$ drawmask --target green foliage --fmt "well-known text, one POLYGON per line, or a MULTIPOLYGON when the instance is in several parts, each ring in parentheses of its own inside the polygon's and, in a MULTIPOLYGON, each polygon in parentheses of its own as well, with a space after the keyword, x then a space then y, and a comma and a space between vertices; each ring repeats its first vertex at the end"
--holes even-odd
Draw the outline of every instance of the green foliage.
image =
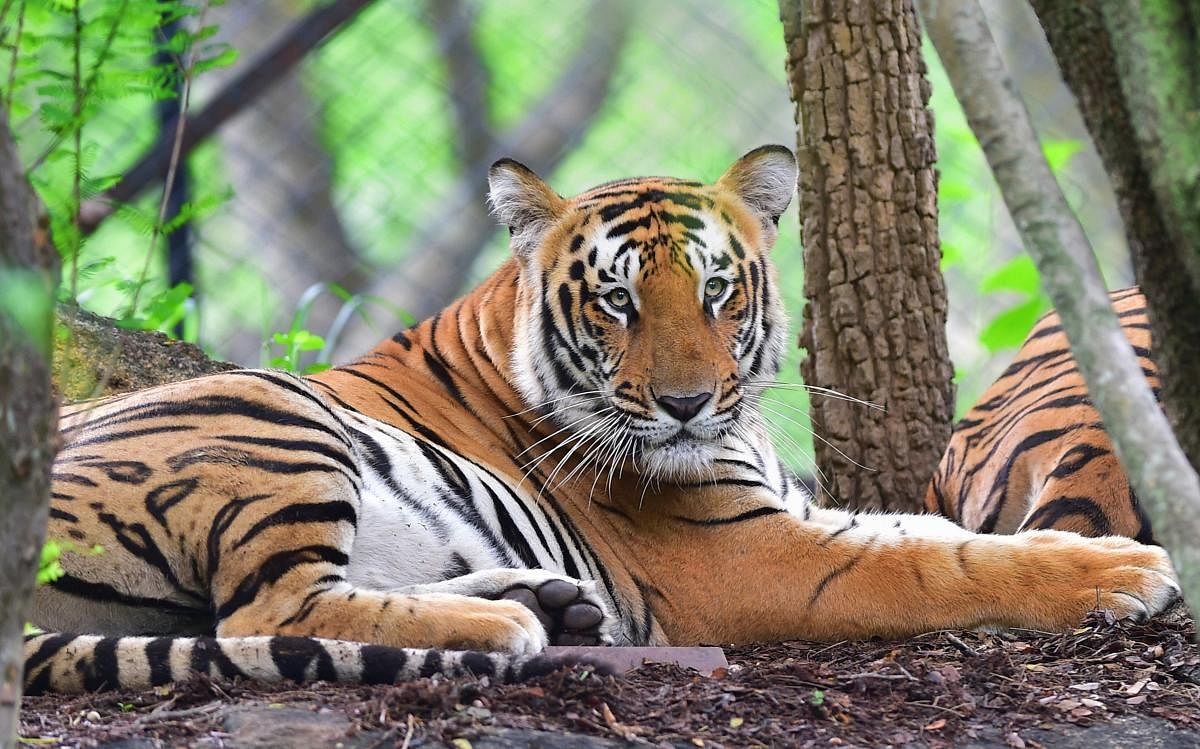
MULTIPOLYGON (((82 549, 76 545, 65 541, 59 541, 51 539, 45 542, 40 553, 39 562, 35 580, 37 585, 49 584, 67 574, 60 561, 62 554, 70 552, 91 555, 98 555, 103 553, 103 547, 98 544, 86 549, 82 549)), ((38 634, 39 630, 31 624, 26 623, 24 629, 26 635, 38 634)))
POLYGON ((69 542, 52 540, 48 540, 42 547, 36 579, 38 585, 49 583, 58 579, 65 575, 65 571, 60 562, 61 554, 68 553, 95 555, 103 554, 103 546, 97 545, 85 549, 69 542))
POLYGON ((154 330, 171 333, 179 322, 185 321, 185 332, 183 339, 195 341, 196 321, 194 314, 190 314, 194 308, 190 303, 193 290, 192 284, 181 282, 173 287, 149 297, 142 309, 140 316, 128 316, 117 321, 118 326, 129 329, 154 330))
MULTIPOLYGON (((1050 300, 1041 289, 1039 273, 1030 256, 1022 253, 982 278, 978 286, 979 295, 1003 294, 1010 298, 1015 294, 1019 300, 992 316, 980 332, 979 341, 990 353, 1019 347, 1037 320, 1051 308, 1050 300)), ((1051 140, 1043 143, 1043 153, 1053 173, 1058 174, 1082 147, 1080 142, 1072 140, 1051 140)))
POLYGON ((49 291, 46 278, 40 273, 24 269, 0 268, 0 316, 14 321, 16 329, 24 333, 35 346, 46 355, 49 351, 50 344, 53 296, 49 291))
POLYGON ((288 331, 276 332, 271 337, 269 347, 281 347, 283 351, 269 357, 270 366, 301 374, 309 374, 326 370, 330 366, 328 362, 318 361, 306 365, 300 361, 304 353, 323 350, 325 346, 324 338, 294 324, 288 331))
POLYGON ((125 302, 124 324, 131 327, 155 327, 169 332, 180 319, 184 302, 179 289, 153 289, 144 295, 152 259, 160 252, 159 241, 184 222, 208 212, 225 199, 224 194, 201 195, 168 222, 161 211, 139 205, 118 205, 112 222, 121 222, 146 238, 143 263, 131 263, 128 249, 124 257, 88 255, 86 238, 80 227, 81 208, 115 185, 134 154, 140 153, 155 133, 143 138, 113 138, 112 123, 142 118, 150 126, 154 102, 176 96, 179 82, 233 61, 237 54, 226 45, 212 39, 218 28, 203 21, 209 7, 223 3, 188 0, 13 0, 4 3, 0 25, 0 83, 3 87, 3 101, 33 184, 48 211, 51 235, 64 260, 65 277, 61 298, 82 301, 108 290, 125 302), (117 268, 143 267, 140 274, 112 277, 105 272, 117 268), (181 30, 165 38, 163 28, 177 20, 181 30), (156 61, 158 52, 167 52, 167 62, 156 61))

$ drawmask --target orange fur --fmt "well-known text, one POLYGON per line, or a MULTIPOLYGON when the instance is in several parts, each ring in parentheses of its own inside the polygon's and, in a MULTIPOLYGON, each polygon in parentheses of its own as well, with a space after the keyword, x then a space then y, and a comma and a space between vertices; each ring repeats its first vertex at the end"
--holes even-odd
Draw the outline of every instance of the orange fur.
MULTIPOLYGON (((355 362, 303 379, 266 371, 233 372, 144 391, 67 411, 56 473, 51 537, 106 547, 102 556, 65 555, 66 577, 39 592, 34 619, 43 626, 115 634, 214 632, 222 636, 299 635, 400 646, 471 647, 532 653, 546 643, 551 617, 499 597, 512 586, 578 579, 580 603, 605 609, 602 641, 650 644, 895 636, 948 627, 997 626, 1069 629, 1098 601, 1123 616, 1147 616, 1165 607, 1177 591, 1163 551, 1123 539, 1090 540, 1050 530, 1013 537, 979 536, 929 516, 861 516, 813 507, 775 457, 757 418, 761 382, 775 376, 787 337, 768 252, 796 175, 787 149, 768 147, 743 156, 715 186, 658 177, 609 183, 572 199, 561 198, 520 164, 499 162, 492 173, 493 208, 512 229, 514 256, 480 286, 435 316, 384 342, 355 362)), ((553 625, 573 631, 578 609, 553 625)))
MULTIPOLYGON (((1060 529, 1091 536, 1118 535, 1149 543, 1153 540, 1149 522, 1138 504, 1076 366, 1058 316, 1052 312, 1037 323, 1010 366, 957 425, 946 452, 927 491, 925 506, 931 512, 938 512, 977 532, 1013 533, 1032 529, 1060 529)), ((1143 295, 1135 288, 1112 292, 1113 307, 1155 393, 1159 388, 1156 366, 1151 358, 1151 334, 1143 295)))

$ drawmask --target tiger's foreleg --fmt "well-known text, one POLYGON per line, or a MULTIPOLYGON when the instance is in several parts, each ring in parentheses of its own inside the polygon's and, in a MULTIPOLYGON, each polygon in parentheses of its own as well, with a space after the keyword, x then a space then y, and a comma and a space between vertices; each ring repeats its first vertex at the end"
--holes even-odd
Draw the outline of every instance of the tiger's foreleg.
POLYGON ((782 513, 747 515, 745 520, 714 525, 670 522, 682 509, 682 502, 650 522, 642 521, 637 555, 656 592, 649 603, 672 644, 769 641, 800 638, 832 640, 907 636, 946 628, 1017 627, 1059 631, 1075 627, 1092 608, 1112 609, 1121 618, 1143 619, 1161 611, 1179 595, 1168 557, 1161 549, 1120 538, 1089 539, 1057 531, 1035 531, 1014 536, 902 534, 879 522, 833 528, 782 513), (705 569, 704 576, 677 575, 678 569, 705 569))
POLYGON ((221 638, 269 635, 290 635, 365 642, 396 647, 465 649, 533 653, 542 650, 548 642, 546 630, 532 611, 515 600, 493 600, 446 592, 409 593, 358 588, 346 580, 355 537, 358 505, 356 488, 341 474, 326 474, 291 482, 261 501, 275 503, 275 496, 287 499, 277 510, 262 506, 251 520, 248 513, 230 514, 228 519, 215 518, 209 537, 211 593, 216 615, 216 635, 221 638))

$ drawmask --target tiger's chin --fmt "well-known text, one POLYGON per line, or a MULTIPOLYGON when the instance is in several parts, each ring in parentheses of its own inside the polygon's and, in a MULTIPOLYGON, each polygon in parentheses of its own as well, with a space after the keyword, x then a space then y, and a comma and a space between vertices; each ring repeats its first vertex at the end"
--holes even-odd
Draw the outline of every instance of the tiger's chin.
POLYGON ((639 460, 639 466, 647 480, 654 481, 681 482, 695 481, 710 478, 713 464, 717 457, 719 445, 712 441, 689 436, 677 436, 659 445, 647 448, 639 460))

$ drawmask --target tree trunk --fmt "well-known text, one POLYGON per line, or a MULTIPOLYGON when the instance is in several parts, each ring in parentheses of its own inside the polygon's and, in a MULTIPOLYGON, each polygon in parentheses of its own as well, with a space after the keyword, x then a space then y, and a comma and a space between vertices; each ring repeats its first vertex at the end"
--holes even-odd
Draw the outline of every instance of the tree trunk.
POLYGON ((1170 553, 1186 599, 1196 603, 1200 598, 1200 481, 1176 442, 1113 311, 1091 248, 1049 169, 1027 113, 1004 66, 976 0, 947 5, 937 0, 921 0, 923 18, 973 132, 980 142, 1009 211, 1040 271, 1043 287, 1055 305, 1089 395, 1108 430, 1118 457, 1150 520, 1156 538, 1170 553))
POLYGON ((23 672, 22 637, 46 527, 50 470, 55 450, 57 411, 50 384, 50 351, 54 292, 58 282, 59 260, 43 229, 37 226, 36 204, 10 134, 6 117, 0 112, 0 519, 0 649, 0 748, 14 747, 23 672))
POLYGON ((930 94, 912 0, 875 0, 859 3, 831 3, 820 0, 779 0, 788 50, 787 69, 792 98, 797 107, 800 206, 805 268, 804 294, 807 298, 800 343, 808 352, 800 368, 806 384, 833 389, 885 407, 881 411, 843 400, 816 398, 811 408, 817 463, 827 477, 821 498, 863 509, 915 510, 949 438, 954 406, 954 388, 945 332, 947 307, 937 228, 937 180, 932 115, 927 106, 930 94))
POLYGON ((1067 84, 1079 100, 1083 116, 1111 179, 1125 225, 1138 281, 1145 293, 1154 334, 1154 356, 1163 384, 1161 397, 1176 434, 1193 467, 1200 470, 1200 345, 1200 227, 1200 50, 1200 3, 1183 0, 1157 0, 1140 4, 1094 0, 1032 0, 1067 84))

